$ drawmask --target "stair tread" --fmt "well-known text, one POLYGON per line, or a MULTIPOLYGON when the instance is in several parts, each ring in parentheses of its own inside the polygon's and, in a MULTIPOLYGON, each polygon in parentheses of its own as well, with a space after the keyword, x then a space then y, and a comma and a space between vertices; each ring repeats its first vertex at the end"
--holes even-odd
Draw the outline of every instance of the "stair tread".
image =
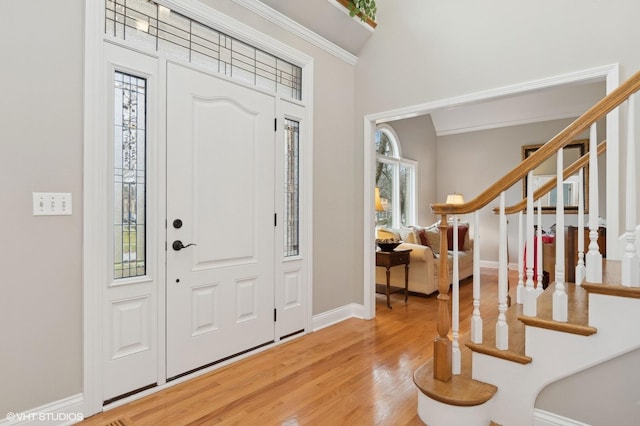
POLYGON ((496 386, 490 384, 475 380, 470 377, 470 368, 463 368, 465 374, 457 375, 453 375, 450 381, 444 382, 434 379, 433 374, 433 357, 417 369, 414 373, 414 383, 424 394, 433 399, 446 404, 458 406, 474 406, 482 404, 489 400, 494 396, 498 389, 496 386))
POLYGON ((433 374, 433 358, 429 359, 426 363, 419 367, 414 373, 414 382, 419 389, 426 395, 433 399, 443 403, 459 406, 471 406, 483 404, 493 397, 497 391, 497 387, 493 385, 472 379, 472 360, 471 351, 465 344, 470 340, 470 333, 467 332, 459 337, 459 341, 461 356, 461 371, 459 375, 453 375, 451 381, 445 382, 434 379, 433 374))
POLYGON ((556 288, 556 283, 554 282, 537 298, 537 317, 530 317, 521 315, 517 318, 527 325, 575 334, 584 335, 591 335, 597 332, 596 328, 589 326, 588 315, 588 293, 584 288, 573 283, 568 283, 564 284, 565 291, 568 299, 568 322, 559 322, 553 320, 553 294, 556 288))
POLYGON ((589 293, 600 294, 631 298, 640 298, 640 287, 626 287, 621 285, 621 261, 604 260, 603 263, 603 283, 584 283, 583 286, 589 293))
POLYGON ((466 344, 472 351, 482 353, 522 364, 528 364, 533 360, 525 354, 525 325, 517 319, 522 313, 522 305, 513 303, 505 313, 507 323, 509 331, 508 350, 501 350, 496 348, 496 334, 495 332, 496 320, 487 322, 485 321, 483 325, 483 342, 479 344, 470 342, 466 344))
POLYGON ((640 288, 625 287, 625 286, 613 284, 598 284, 586 283, 582 285, 588 293, 600 294, 623 297, 632 298, 640 298, 640 288))

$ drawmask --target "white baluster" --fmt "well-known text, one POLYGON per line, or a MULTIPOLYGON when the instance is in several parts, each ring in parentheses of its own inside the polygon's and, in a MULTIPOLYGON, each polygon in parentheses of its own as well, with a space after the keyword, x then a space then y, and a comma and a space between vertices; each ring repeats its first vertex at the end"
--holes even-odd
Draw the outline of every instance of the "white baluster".
POLYGON ((524 299, 523 314, 526 316, 535 317, 537 314, 537 293, 534 288, 533 269, 534 249, 533 251, 534 231, 533 202, 533 173, 531 170, 528 174, 527 183, 528 181, 527 190, 526 237, 526 285, 524 299))
POLYGON ((499 313, 496 325, 496 347, 500 350, 508 350, 508 326, 505 313, 507 309, 508 276, 507 253, 507 220, 505 212, 505 192, 503 191, 500 195, 499 239, 499 254, 498 287, 498 307, 499 313))
POLYGON ((483 337, 483 324, 480 312, 480 294, 481 290, 480 257, 480 235, 479 231, 480 227, 479 218, 479 211, 477 210, 474 214, 474 237, 473 254, 474 258, 473 271, 473 312, 471 322, 471 341, 478 344, 482 343, 483 337))
POLYGON ((636 243, 635 238, 636 214, 636 194, 637 188, 636 183, 635 160, 635 94, 628 99, 628 122, 626 164, 626 196, 625 202, 626 206, 625 213, 625 248, 621 263, 622 272, 621 275, 621 285, 628 287, 640 287, 639 267, 635 247, 636 243))
POLYGON ((542 220, 541 199, 537 199, 537 236, 536 240, 537 246, 537 254, 536 265, 538 274, 537 275, 537 282, 536 291, 538 295, 543 292, 543 259, 542 232, 542 220))
POLYGON ((579 193, 578 210, 578 258, 575 273, 575 277, 576 285, 581 285, 585 278, 586 270, 585 272, 584 251, 584 175, 584 170, 582 167, 579 171, 579 180, 578 189, 579 193))
POLYGON ((561 322, 566 322, 568 314, 568 298, 564 286, 565 273, 564 250, 564 197, 563 174, 564 170, 563 149, 560 149, 557 153, 557 179, 556 190, 557 194, 556 201, 556 242, 555 289, 552 300, 553 308, 552 318, 556 321, 561 322))
POLYGON ((453 216, 453 235, 452 239, 453 251, 452 292, 452 374, 457 375, 461 373, 461 354, 458 336, 459 338, 459 266, 458 231, 458 216, 453 216))
POLYGON ((598 207, 599 200, 598 181, 597 137, 597 128, 595 123, 591 125, 590 134, 589 173, 589 227, 590 231, 589 236, 590 240, 588 253, 586 255, 586 281, 593 283, 602 283, 602 256, 599 251, 598 241, 598 218, 599 214, 598 207))
POLYGON ((524 266, 523 261, 524 252, 523 229, 523 222, 524 216, 521 210, 518 215, 518 282, 516 292, 516 301, 519 305, 523 303, 524 294, 524 281, 523 277, 524 275, 523 270, 524 266))

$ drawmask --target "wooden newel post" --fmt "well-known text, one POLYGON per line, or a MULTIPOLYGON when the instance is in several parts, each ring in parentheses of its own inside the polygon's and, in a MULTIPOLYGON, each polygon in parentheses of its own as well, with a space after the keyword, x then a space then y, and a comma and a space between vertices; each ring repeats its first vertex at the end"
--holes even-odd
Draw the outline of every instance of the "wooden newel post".
POLYGON ((439 282, 438 309, 437 329, 438 335, 434 342, 434 365, 433 369, 434 379, 447 382, 452 378, 452 343, 448 336, 450 328, 449 301, 448 253, 447 230, 448 229, 447 214, 441 216, 439 228, 440 230, 440 249, 439 282))

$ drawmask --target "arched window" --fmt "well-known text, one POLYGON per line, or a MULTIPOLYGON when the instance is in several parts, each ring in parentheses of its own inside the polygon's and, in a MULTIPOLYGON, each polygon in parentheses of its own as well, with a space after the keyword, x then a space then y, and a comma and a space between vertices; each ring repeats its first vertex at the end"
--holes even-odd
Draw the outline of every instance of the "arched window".
POLYGON ((415 161, 402 158, 401 147, 397 135, 391 127, 385 124, 378 126, 376 133, 376 167, 375 184, 379 190, 381 203, 384 211, 377 211, 376 225, 397 228, 404 225, 411 225, 415 223, 416 211, 416 186, 415 182, 417 165, 415 161))

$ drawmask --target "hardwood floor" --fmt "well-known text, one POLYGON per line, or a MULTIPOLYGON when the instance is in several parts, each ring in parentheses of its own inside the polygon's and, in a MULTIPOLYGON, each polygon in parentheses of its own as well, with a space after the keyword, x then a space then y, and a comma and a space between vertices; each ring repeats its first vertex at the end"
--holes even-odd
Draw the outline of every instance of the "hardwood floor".
MULTIPOLYGON (((417 389, 412 380, 413 372, 432 357, 432 342, 436 335, 437 300, 434 294, 428 298, 411 296, 405 305, 403 294, 393 294, 391 302, 394 309, 387 309, 385 295, 376 295, 377 316, 375 320, 350 319, 310 334, 210 373, 85 420, 82 425, 107 425, 119 421, 118 425, 222 425, 231 424, 256 425, 423 425, 417 414, 417 389)), ((497 312, 497 276, 495 270, 482 270, 482 317, 495 317, 497 312)), ((461 334, 468 331, 472 304, 472 280, 468 279, 460 284, 460 300, 461 334)))

